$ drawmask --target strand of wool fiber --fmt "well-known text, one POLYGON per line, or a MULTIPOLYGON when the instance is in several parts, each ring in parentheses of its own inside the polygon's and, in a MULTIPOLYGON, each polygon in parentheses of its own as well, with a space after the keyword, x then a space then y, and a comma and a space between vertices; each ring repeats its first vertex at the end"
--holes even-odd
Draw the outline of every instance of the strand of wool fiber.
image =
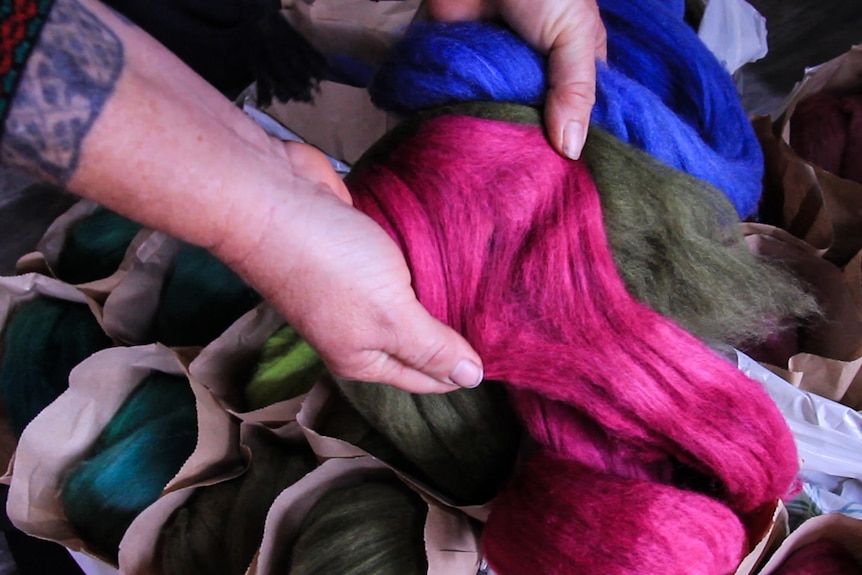
POLYGON ((144 509, 157 500, 165 486, 176 474, 194 450, 197 439, 197 419, 194 395, 185 378, 153 371, 138 386, 120 407, 96 440, 87 457, 70 469, 62 488, 61 497, 65 514, 83 540, 116 562, 119 544, 129 525, 144 509))
POLYGON ((799 156, 817 166, 836 175, 862 184, 862 92, 842 95, 822 92, 800 101, 790 119, 790 145, 799 156))
POLYGON ((390 386, 365 382, 337 381, 339 391, 362 416, 409 461, 421 472, 420 478, 458 505, 482 504, 491 500, 505 479, 511 474, 520 444, 521 429, 502 388, 489 380, 476 389, 462 389, 444 394, 412 394, 390 386))
POLYGON ((156 340, 168 346, 204 346, 222 334, 233 322, 260 302, 260 296, 234 272, 206 250, 200 247, 184 244, 177 253, 171 268, 164 281, 155 320, 156 340))
POLYGON ((131 242, 142 228, 139 224, 105 208, 99 207, 86 217, 76 223, 69 229, 56 265, 55 271, 58 278, 72 284, 80 284, 108 277, 118 269, 131 242))
POLYGON ((369 481, 327 492, 315 505, 303 521, 298 537, 292 547, 290 569, 272 571, 300 575, 423 575, 428 571, 424 545, 424 525, 428 507, 418 495, 403 484, 381 480, 369 481))
POLYGON ((314 384, 325 372, 325 366, 316 351, 289 325, 283 325, 264 342, 256 368, 244 389, 246 407, 252 411, 282 401, 298 397, 308 392, 314 384))
POLYGON ((224 482, 197 488, 183 506, 177 509, 161 529, 158 546, 162 572, 169 574, 221 575, 241 575, 245 573, 262 540, 266 516, 273 502, 281 492, 310 472, 316 465, 316 457, 307 444, 286 442, 268 434, 260 438, 251 449, 251 458, 247 470, 240 476, 224 482))
MULTIPOLYGON (((356 206, 386 229, 405 254, 419 301, 437 318, 460 331, 483 358, 486 378, 506 383, 511 402, 540 448, 583 470, 568 483, 562 481, 547 495, 564 516, 537 526, 528 536, 547 543, 546 573, 652 574, 637 568, 647 555, 667 552, 651 538, 626 535, 617 524, 627 520, 627 507, 662 492, 675 493, 681 507, 689 509, 691 492, 698 492, 723 505, 747 526, 751 514, 768 509, 793 490, 798 463, 794 440, 778 409, 761 387, 682 329, 630 297, 617 272, 606 240, 598 192, 584 162, 565 160, 548 145, 540 128, 461 116, 434 117, 388 155, 386 162, 365 165, 346 180, 356 206), (585 524, 619 553, 602 563, 563 542, 560 526, 585 524), (610 476, 638 481, 616 492, 616 502, 604 518, 582 514, 576 502, 601 497, 610 476)), ((733 560, 693 565, 668 558, 657 573, 721 575, 746 552, 746 538, 728 537, 714 556, 733 560)), ((666 524, 658 516, 637 517, 644 532, 661 530, 667 540, 702 548, 701 533, 686 522, 666 524)), ((497 540, 488 550, 489 564, 502 575, 523 573, 493 549, 529 547, 523 541, 506 538, 506 533, 486 529, 483 540, 497 540)), ((541 510, 512 497, 492 506, 491 516, 518 522, 541 510)), ((726 529, 727 512, 702 515, 706 528, 726 529)), ((529 468, 531 476, 548 472, 538 465, 529 468)))
MULTIPOLYGON (((800 280, 781 263, 752 255, 738 227, 739 221, 731 205, 718 190, 682 172, 664 166, 650 156, 622 142, 601 129, 592 127, 589 136, 591 144, 582 152, 600 195, 606 231, 616 265, 629 293, 710 345, 740 348, 761 342, 788 326, 794 328, 804 321, 813 321, 819 317, 819 305, 800 280)), ((404 139, 416 133, 424 120, 441 115, 456 114, 537 126, 542 122, 540 112, 534 108, 513 104, 490 102, 470 102, 428 110, 400 124, 365 153, 355 166, 361 170, 364 165, 383 160, 404 139)))
POLYGON ((45 297, 39 297, 19 305, 13 312, 5 330, 2 363, 0 367, 0 392, 15 434, 19 437, 29 423, 46 407, 67 389, 69 374, 74 367, 95 352, 110 346, 112 342, 102 329, 89 307, 85 304, 45 297))
POLYGON ((776 575, 862 575, 862 567, 843 546, 829 539, 819 539, 796 550, 788 557, 776 571, 776 575))
MULTIPOLYGON (((597 65, 596 101, 590 122, 658 158, 662 162, 711 183, 725 194, 743 219, 754 214, 762 191, 763 161, 761 148, 743 109, 732 79, 682 18, 668 9, 661 0, 606 0, 599 3, 608 34, 608 63, 597 65)), ((452 24, 419 24, 412 26, 387 55, 370 87, 372 101, 382 108, 398 111, 412 111, 464 101, 499 101, 535 105, 543 104, 547 84, 545 59, 509 30, 489 23, 472 22, 452 24)))

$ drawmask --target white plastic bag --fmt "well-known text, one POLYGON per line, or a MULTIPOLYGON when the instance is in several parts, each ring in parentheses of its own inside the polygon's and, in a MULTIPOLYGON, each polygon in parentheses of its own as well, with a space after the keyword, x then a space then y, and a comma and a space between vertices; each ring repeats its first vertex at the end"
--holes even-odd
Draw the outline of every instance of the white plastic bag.
POLYGON ((738 367, 747 375, 762 384, 782 412, 795 438, 802 462, 803 475, 821 473, 836 478, 843 478, 857 482, 857 487, 862 487, 862 459, 859 455, 862 451, 862 414, 848 407, 812 393, 800 390, 760 365, 748 356, 737 351, 738 367))
POLYGON ((768 52, 766 20, 758 11, 744 0, 709 0, 698 30, 698 35, 731 75, 745 64, 763 58, 768 52))

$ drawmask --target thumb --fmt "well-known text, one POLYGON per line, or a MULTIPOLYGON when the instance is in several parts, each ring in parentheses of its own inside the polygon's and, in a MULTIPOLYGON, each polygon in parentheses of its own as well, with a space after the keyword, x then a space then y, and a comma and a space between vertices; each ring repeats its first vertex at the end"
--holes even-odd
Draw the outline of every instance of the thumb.
POLYGON ((483 377, 482 363, 477 353, 461 335, 429 314, 419 302, 415 300, 415 304, 402 308, 391 338, 392 345, 385 349, 379 365, 379 375, 375 380, 415 393, 445 393, 462 387, 471 388, 479 385, 483 377))
POLYGON ((579 159, 586 137, 592 108, 595 102, 596 78, 596 59, 606 59, 606 32, 598 14, 587 12, 558 35, 553 42, 548 53, 548 66, 549 88, 546 100, 545 119, 551 143, 557 151, 572 159, 579 159))

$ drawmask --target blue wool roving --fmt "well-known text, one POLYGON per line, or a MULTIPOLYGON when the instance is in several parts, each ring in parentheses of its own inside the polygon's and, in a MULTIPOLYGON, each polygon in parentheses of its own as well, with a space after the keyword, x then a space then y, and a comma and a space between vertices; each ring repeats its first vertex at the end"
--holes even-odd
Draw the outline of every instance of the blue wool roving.
MULTIPOLYGON (((670 166, 707 181, 724 192, 743 219, 755 213, 762 189, 763 161, 761 149, 729 75, 674 8, 655 0, 602 0, 599 7, 608 32, 608 64, 597 66, 597 99, 591 123, 644 150, 670 166)), ((370 87, 373 102, 384 109, 405 112, 465 101, 499 101, 541 106, 546 89, 545 60, 512 32, 490 23, 415 24, 391 51, 370 87)))

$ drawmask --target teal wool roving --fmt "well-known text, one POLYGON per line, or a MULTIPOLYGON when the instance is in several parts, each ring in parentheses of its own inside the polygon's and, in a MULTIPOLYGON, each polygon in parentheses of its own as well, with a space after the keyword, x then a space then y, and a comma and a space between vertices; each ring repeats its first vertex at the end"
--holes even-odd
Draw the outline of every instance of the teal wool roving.
POLYGON ((293 547, 289 575, 424 575, 427 571, 427 563, 423 541, 423 535, 427 506, 418 495, 402 484, 383 481, 373 481, 335 490, 323 495, 303 521, 299 535, 293 547))
POLYGON ((99 207, 87 217, 74 224, 68 232, 55 267, 57 277, 71 284, 80 284, 108 277, 118 269, 131 242, 142 228, 139 224, 105 208, 99 207))
POLYGON ((133 519, 157 499, 166 485, 176 474, 194 450, 197 439, 197 419, 194 395, 185 378, 153 371, 129 396, 97 438, 87 457, 70 469, 62 488, 61 497, 66 516, 84 541, 115 561, 120 541, 133 519))
POLYGON ((158 544, 162 570, 166 574, 223 575, 243 575, 261 543, 266 515, 273 502, 282 491, 303 477, 317 465, 316 457, 306 443, 285 442, 272 435, 265 435, 251 447, 251 462, 243 475, 222 483, 197 488, 183 506, 176 510, 162 528, 158 544))
POLYGON ((20 436, 26 426, 67 388, 69 374, 76 365, 95 352, 110 346, 111 342, 86 304, 45 297, 39 297, 20 305, 14 310, 5 331, 2 364, 0 368, 0 391, 16 435, 20 436))
POLYGON ((315 350, 289 325, 284 325, 268 338, 261 350, 259 361, 254 373, 244 389, 247 408, 252 410, 261 408, 277 402, 294 398, 308 392, 316 381, 325 371, 325 366, 315 350))
POLYGON ((260 302, 260 296, 229 268, 203 248, 186 244, 176 254, 171 270, 165 278, 156 319, 156 340, 170 346, 204 346, 216 338, 236 320, 260 302))
POLYGON ((480 504, 489 501, 510 474, 520 445, 521 429, 501 387, 488 380, 476 389, 463 389, 440 395, 423 395, 413 394, 385 385, 361 382, 339 381, 339 390, 365 419, 409 461, 422 472, 420 478, 457 504, 464 505, 480 504))

